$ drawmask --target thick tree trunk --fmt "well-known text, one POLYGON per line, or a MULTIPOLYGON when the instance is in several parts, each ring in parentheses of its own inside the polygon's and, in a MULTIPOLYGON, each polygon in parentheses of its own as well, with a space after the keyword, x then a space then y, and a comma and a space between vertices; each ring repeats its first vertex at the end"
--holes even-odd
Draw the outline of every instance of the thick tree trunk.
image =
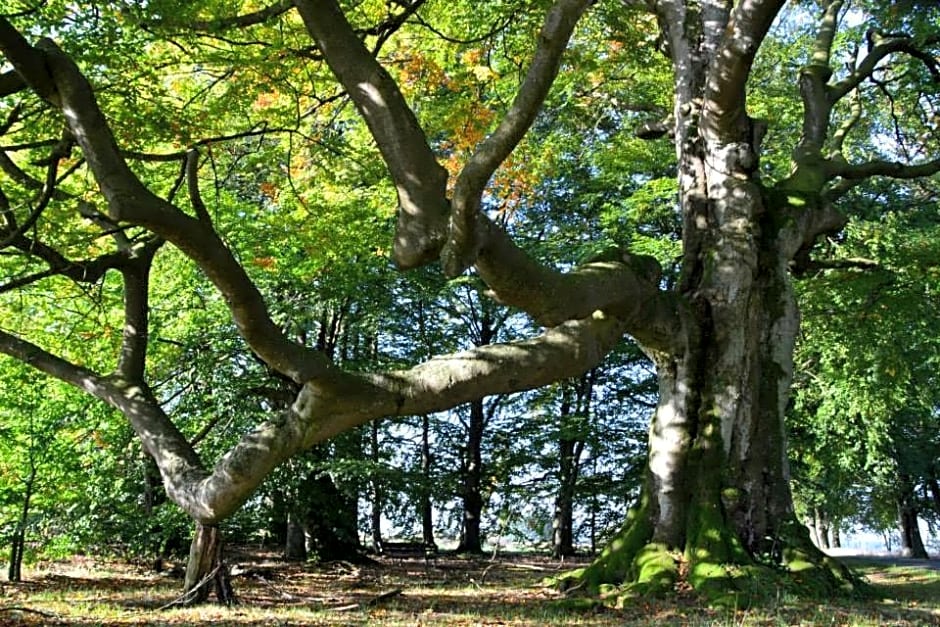
POLYGON ((482 399, 470 403, 469 430, 465 455, 462 492, 463 508, 463 521, 461 539, 457 551, 463 553, 482 553, 481 522, 483 505, 482 486, 483 467, 482 460, 482 445, 485 423, 484 403, 482 399))
POLYGON ((928 559, 929 556, 923 543, 919 528, 917 516, 915 510, 901 506, 899 509, 899 523, 901 539, 901 551, 904 556, 917 559, 928 559))
MULTIPOLYGON (((625 526, 591 566, 572 575, 575 582, 595 590, 602 584, 629 584, 655 590, 671 590, 680 575, 696 588, 724 595, 733 590, 736 577, 755 575, 749 569, 763 563, 798 571, 802 580, 816 576, 815 589, 840 586, 851 575, 814 546, 805 527, 795 517, 789 483, 784 418, 793 368, 792 358, 799 317, 787 265, 802 241, 785 217, 791 208, 777 205, 755 176, 757 161, 756 132, 728 138, 699 132, 695 97, 682 102, 684 95, 701 93, 693 73, 684 77, 679 73, 676 111, 683 212, 686 222, 681 287, 691 305, 684 315, 684 332, 668 352, 646 348, 658 367, 660 398, 650 428, 649 461, 641 501, 629 515, 625 526)), ((761 570, 770 577, 780 570, 761 570)))
POLYGON ((841 548, 841 536, 838 522, 832 525, 831 532, 831 544, 832 548, 841 548))
POLYGON ((781 264, 765 258, 744 270, 756 275, 737 296, 743 302, 736 312, 727 298, 733 294, 729 288, 724 299, 701 303, 705 324, 690 336, 687 351, 677 356, 655 355, 660 379, 660 401, 650 428, 650 454, 645 486, 638 506, 629 514, 626 525, 589 568, 574 573, 575 580, 593 590, 606 583, 628 583, 648 589, 670 590, 681 573, 695 587, 724 594, 734 589, 733 579, 746 571, 727 567, 767 562, 794 569, 820 571, 821 580, 837 585, 848 573, 827 559, 812 543, 806 528, 797 521, 792 505, 785 448, 783 414, 792 366, 790 358, 796 327, 796 307, 781 264))
POLYGON ((196 523, 195 533, 191 544, 189 558, 185 575, 183 604, 196 604, 205 602, 209 597, 210 588, 214 588, 217 600, 229 606, 235 602, 228 571, 223 558, 223 540, 218 526, 196 523))

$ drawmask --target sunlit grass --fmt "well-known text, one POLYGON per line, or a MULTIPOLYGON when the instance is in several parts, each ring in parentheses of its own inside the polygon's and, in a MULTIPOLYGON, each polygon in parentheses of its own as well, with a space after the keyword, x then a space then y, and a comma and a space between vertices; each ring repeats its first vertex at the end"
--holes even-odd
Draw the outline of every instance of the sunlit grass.
POLYGON ((762 608, 705 608, 692 593, 685 592, 667 600, 637 598, 623 609, 611 609, 585 599, 569 598, 537 583, 559 566, 547 559, 514 557, 499 562, 443 558, 429 565, 419 560, 390 562, 378 567, 296 565, 265 561, 262 576, 238 577, 234 581, 241 604, 230 608, 211 604, 198 607, 161 609, 179 596, 182 582, 119 563, 87 560, 46 564, 28 571, 23 584, 0 584, 0 625, 164 626, 189 625, 231 626, 246 625, 379 625, 392 627, 421 625, 580 626, 625 625, 754 626, 826 625, 855 626, 940 624, 940 573, 913 566, 893 567, 853 562, 869 580, 878 597, 866 600, 835 599, 820 601, 802 600, 783 595, 762 608))

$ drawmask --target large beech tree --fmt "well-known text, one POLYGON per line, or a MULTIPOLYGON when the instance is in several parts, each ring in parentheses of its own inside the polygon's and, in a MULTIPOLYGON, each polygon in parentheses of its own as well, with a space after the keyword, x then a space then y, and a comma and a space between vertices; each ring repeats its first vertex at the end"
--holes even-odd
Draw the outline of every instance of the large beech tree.
MULTIPOLYGON (((169 191, 150 182, 140 154, 126 146, 102 100, 111 96, 97 82, 109 60, 107 48, 79 63, 54 38, 92 37, 109 12, 96 4, 70 3, 61 9, 61 21, 28 7, 0 19, 0 45, 6 64, 0 85, 3 101, 32 103, 6 107, 5 133, 26 123, 38 134, 32 148, 46 148, 44 181, 26 173, 27 164, 4 159, 2 244, 46 267, 29 274, 12 272, 4 291, 57 276, 93 283, 112 268, 123 278, 124 326, 117 364, 109 371, 73 362, 21 334, 0 330, 0 351, 100 398, 124 413, 157 463, 169 496, 198 523, 187 579, 190 589, 214 571, 218 553, 217 525, 245 502, 272 468, 295 453, 374 418, 435 412, 490 395, 528 389, 581 374, 599 363, 626 335, 638 342, 658 367, 660 399, 650 428, 649 459, 643 494, 624 527, 594 564, 571 576, 591 589, 608 582, 668 587, 682 572, 695 587, 728 580, 728 565, 770 561, 835 584, 843 573, 826 565, 795 520, 789 488, 783 423, 799 319, 789 273, 808 264, 819 236, 839 232, 851 212, 851 190, 872 177, 915 178, 938 172, 935 97, 926 89, 937 76, 937 35, 923 33, 938 17, 928 1, 918 11, 892 10, 875 2, 755 0, 571 0, 482 3, 479 12, 499 7, 511 23, 543 15, 514 94, 460 160, 436 138, 440 128, 425 128, 379 50, 410 24, 425 27, 436 0, 379 2, 386 16, 363 27, 365 4, 325 0, 280 0, 264 7, 253 3, 116 3, 113 12, 132 46, 152 51, 163 32, 168 46, 182 47, 180 33, 208 33, 220 46, 240 43, 250 64, 254 29, 275 23, 267 36, 292 38, 279 63, 308 68, 309 81, 322 81, 324 62, 336 80, 333 98, 348 98, 367 126, 398 195, 391 257, 401 270, 438 262, 448 277, 474 270, 496 300, 525 312, 545 330, 536 336, 439 356, 405 370, 350 373, 284 331, 200 194, 200 154, 211 142, 192 137, 184 150, 161 158, 179 163, 181 176, 169 191), (678 281, 663 281, 659 263, 626 250, 578 266, 545 264, 525 252, 487 211, 508 187, 491 185, 524 140, 557 78, 580 69, 564 55, 580 21, 606 20, 609 37, 646 42, 645 56, 665 55, 673 72, 672 112, 642 131, 675 143, 682 250, 678 281), (147 377, 149 272, 155 256, 171 245, 196 265, 223 297, 241 336, 258 359, 301 389, 287 411, 278 411, 213 463, 205 464, 152 392, 147 377), (773 149, 790 152, 791 168, 785 176, 761 179, 762 140, 776 120, 755 120, 748 114, 749 76, 772 25, 785 12, 791 25, 813 18, 803 67, 789 78, 802 101, 802 130, 773 149), (39 221, 59 219, 64 230, 76 208, 114 240, 107 253, 82 261, 68 256, 33 228, 39 221), (922 109, 922 123, 884 131, 865 125, 865 108, 874 94, 889 104, 922 109), (76 197, 56 185, 78 169, 93 177, 97 191, 76 197), (883 154, 853 152, 852 133, 885 133, 883 154), (37 108, 24 94, 33 93, 45 104, 37 108)), ((656 110, 626 103, 606 124, 633 124, 629 110, 656 110)), ((206 92, 249 67, 211 76, 206 92)), ((409 75, 408 82, 443 80, 432 71, 409 75)), ((592 60, 601 73, 609 54, 592 60)))

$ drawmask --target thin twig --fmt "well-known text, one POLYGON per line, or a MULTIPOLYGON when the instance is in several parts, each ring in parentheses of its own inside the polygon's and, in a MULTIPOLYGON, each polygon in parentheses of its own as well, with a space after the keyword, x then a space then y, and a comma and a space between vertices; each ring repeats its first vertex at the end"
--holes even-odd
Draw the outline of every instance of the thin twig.
POLYGON ((60 617, 56 614, 21 606, 6 606, 4 607, 0 607, 0 612, 15 612, 15 611, 34 614, 56 620, 60 620, 60 617))
POLYGON ((218 565, 203 578, 197 585, 190 589, 185 591, 178 597, 169 603, 157 608, 157 611, 161 611, 178 606, 185 605, 191 601, 194 596, 194 594, 214 578, 221 568, 221 564, 218 565))

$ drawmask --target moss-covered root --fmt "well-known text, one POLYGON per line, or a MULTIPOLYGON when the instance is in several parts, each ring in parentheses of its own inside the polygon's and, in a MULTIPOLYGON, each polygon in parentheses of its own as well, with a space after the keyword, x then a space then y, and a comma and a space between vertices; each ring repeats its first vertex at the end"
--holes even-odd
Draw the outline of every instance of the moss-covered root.
POLYGON ((687 582, 697 591, 707 598, 721 597, 737 589, 736 581, 743 569, 752 565, 752 559, 741 543, 737 535, 730 527, 716 496, 714 499, 700 499, 694 503, 689 516, 688 536, 686 545, 685 556, 688 566, 687 582))
POLYGON ((675 581, 678 569, 675 560, 671 555, 666 560, 667 550, 659 545, 650 544, 653 528, 649 520, 647 499, 643 497, 638 505, 629 512, 623 526, 607 545, 600 555, 588 566, 567 572, 549 580, 548 584, 570 591, 578 590, 588 594, 604 593, 627 582, 643 582, 646 586, 656 582, 675 581))
POLYGON ((849 595, 866 596, 870 591, 864 580, 838 560, 827 555, 813 544, 805 527, 794 522, 784 529, 783 548, 781 555, 781 562, 788 572, 796 592, 802 596, 818 596, 849 595))

